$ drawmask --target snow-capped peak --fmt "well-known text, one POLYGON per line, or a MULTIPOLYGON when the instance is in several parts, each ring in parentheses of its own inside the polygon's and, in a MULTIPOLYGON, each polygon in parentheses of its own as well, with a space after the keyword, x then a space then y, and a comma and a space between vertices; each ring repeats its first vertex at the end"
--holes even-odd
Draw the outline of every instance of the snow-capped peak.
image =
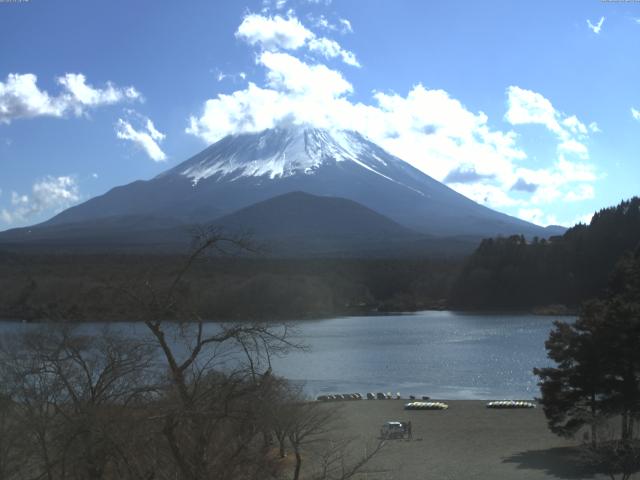
POLYGON ((211 177, 226 178, 231 181, 243 177, 259 177, 266 176, 271 179, 287 177, 298 174, 312 175, 324 164, 332 164, 342 162, 353 162, 370 171, 391 180, 382 171, 387 164, 380 154, 381 150, 356 132, 341 130, 328 130, 300 126, 296 127, 270 129, 254 134, 240 134, 227 136, 177 168, 179 173, 191 179, 194 184, 211 177))

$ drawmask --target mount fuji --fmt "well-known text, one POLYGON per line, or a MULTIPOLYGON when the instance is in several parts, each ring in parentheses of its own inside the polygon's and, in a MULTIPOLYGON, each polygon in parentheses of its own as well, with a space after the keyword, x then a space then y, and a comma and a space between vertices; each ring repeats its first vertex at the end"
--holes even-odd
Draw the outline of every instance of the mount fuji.
MULTIPOLYGON (((563 232, 561 227, 544 228, 490 209, 474 202, 387 152, 355 131, 337 131, 297 126, 227 136, 186 161, 149 180, 142 180, 114 188, 105 194, 68 209, 39 225, 0 233, 0 242, 54 242, 58 244, 105 236, 113 239, 111 243, 144 242, 144 236, 154 237, 151 232, 183 232, 188 225, 222 222, 241 209, 284 195, 289 202, 300 201, 300 196, 286 194, 301 192, 323 199, 338 198, 354 202, 378 215, 364 215, 369 219, 385 217, 386 236, 394 236, 390 224, 397 226, 396 233, 434 237, 462 237, 473 238, 516 234, 545 237, 563 232)), ((332 218, 340 204, 335 202, 318 210, 318 201, 304 203, 314 207, 282 222, 320 214, 332 218)), ((283 200, 271 203, 274 217, 283 207, 283 200)), ((349 208, 354 217, 363 215, 357 208, 349 208)), ((337 215, 344 226, 349 223, 343 215, 337 215)), ((239 218, 257 218, 245 215, 234 219, 236 226, 239 218)))

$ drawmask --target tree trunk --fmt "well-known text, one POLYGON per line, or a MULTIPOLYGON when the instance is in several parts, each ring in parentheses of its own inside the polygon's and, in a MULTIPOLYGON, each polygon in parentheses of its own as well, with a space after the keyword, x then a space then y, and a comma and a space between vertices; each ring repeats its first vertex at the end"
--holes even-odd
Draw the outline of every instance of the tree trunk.
POLYGON ((596 398, 595 393, 592 393, 591 400, 591 412, 592 416, 591 431, 591 444, 593 448, 597 448, 597 417, 596 398))
POLYGON ((299 480, 299 476, 301 467, 302 459, 299 451, 296 447, 295 451, 295 455, 296 461, 293 480, 299 480))

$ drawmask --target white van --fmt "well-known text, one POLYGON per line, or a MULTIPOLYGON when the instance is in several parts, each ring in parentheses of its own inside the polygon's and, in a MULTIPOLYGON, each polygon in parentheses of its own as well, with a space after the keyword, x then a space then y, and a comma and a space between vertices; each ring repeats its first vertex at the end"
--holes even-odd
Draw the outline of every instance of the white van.
POLYGON ((398 421, 389 421, 384 423, 382 427, 380 432, 381 438, 389 439, 398 438, 404 438, 406 430, 404 424, 398 421))

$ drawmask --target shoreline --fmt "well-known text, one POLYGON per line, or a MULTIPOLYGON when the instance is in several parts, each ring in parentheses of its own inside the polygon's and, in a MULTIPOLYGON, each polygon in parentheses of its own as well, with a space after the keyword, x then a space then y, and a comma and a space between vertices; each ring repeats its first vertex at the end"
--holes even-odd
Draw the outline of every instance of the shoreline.
MULTIPOLYGON (((336 312, 325 315, 311 315, 299 318, 238 319, 205 319, 204 323, 231 323, 235 322, 280 323, 291 323, 326 320, 337 318, 358 317, 374 317, 414 315, 424 312, 450 312, 459 314, 478 315, 494 315, 498 316, 515 315, 528 315, 544 317, 566 317, 577 316, 580 312, 576 309, 560 309, 556 310, 544 308, 539 308, 520 310, 507 309, 503 310, 495 309, 485 310, 446 308, 423 308, 415 310, 389 311, 372 310, 356 312, 352 311, 336 312)), ((29 319, 0 316, 0 322, 27 323, 31 324, 62 323, 82 324, 89 323, 142 323, 144 320, 126 319, 90 319, 71 319, 58 322, 41 318, 29 319)), ((179 323, 178 319, 164 319, 168 323, 179 323)))

